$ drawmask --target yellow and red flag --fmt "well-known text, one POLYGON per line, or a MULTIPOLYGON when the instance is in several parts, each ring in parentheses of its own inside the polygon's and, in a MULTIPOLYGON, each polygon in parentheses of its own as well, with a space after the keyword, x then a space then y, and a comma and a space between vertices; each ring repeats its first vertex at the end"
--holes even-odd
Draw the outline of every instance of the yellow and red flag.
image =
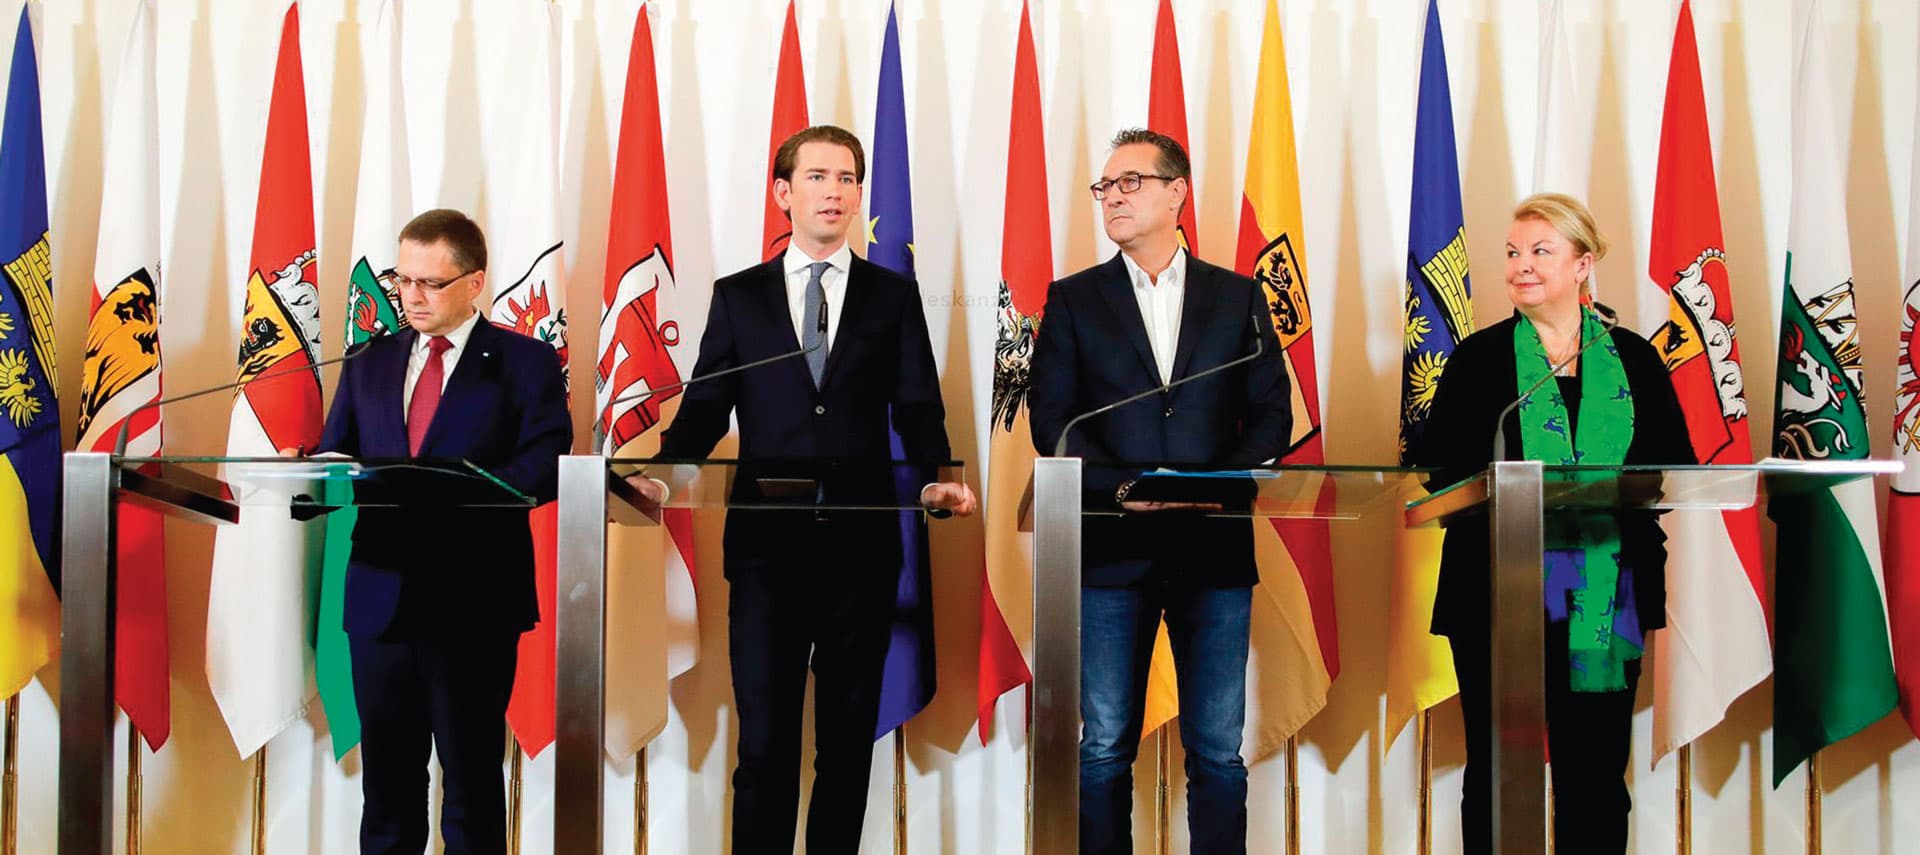
MULTIPOLYGON (((1265 16, 1234 269, 1259 282, 1281 342, 1292 393, 1293 432, 1281 463, 1315 465, 1325 463, 1307 274, 1306 247, 1285 52, 1277 9, 1270 0, 1265 16)), ((1340 671, 1328 520, 1324 519, 1277 519, 1254 527, 1262 582, 1256 589, 1252 649, 1249 662, 1248 757, 1255 762, 1270 753, 1325 705, 1330 684, 1340 671)), ((1316 506, 1330 513, 1335 498, 1331 482, 1322 485, 1316 506)))

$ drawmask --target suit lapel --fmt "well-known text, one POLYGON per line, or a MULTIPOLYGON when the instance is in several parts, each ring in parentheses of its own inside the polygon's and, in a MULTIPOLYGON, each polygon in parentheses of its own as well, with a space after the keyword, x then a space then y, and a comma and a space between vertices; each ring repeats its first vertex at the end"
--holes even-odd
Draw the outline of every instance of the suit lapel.
POLYGON ((1118 323, 1140 359, 1143 367, 1154 382, 1159 382, 1160 374, 1154 358, 1137 299, 1133 292, 1133 285, 1121 255, 1117 253, 1104 267, 1105 281, 1099 291, 1105 298, 1118 323))
POLYGON ((429 457, 447 423, 458 419, 448 414, 458 411, 464 400, 480 382, 481 378, 492 373, 491 361, 495 358, 493 343, 497 331, 483 315, 475 325, 452 373, 446 380, 440 401, 422 442, 419 457, 429 457))
POLYGON ((835 346, 830 348, 819 388, 824 389, 835 375, 837 366, 843 361, 842 355, 850 341, 848 337, 857 328, 852 319, 861 317, 870 298, 872 283, 866 267, 868 263, 856 256, 850 256, 849 268, 844 288, 844 294, 838 326, 839 334, 836 338, 835 346))
POLYGON ((411 354, 418 341, 418 332, 409 328, 394 334, 400 346, 388 349, 381 357, 387 362, 375 366, 373 372, 378 381, 375 386, 379 409, 390 414, 392 422, 398 429, 392 434, 399 437, 399 451, 393 456, 405 456, 407 452, 407 421, 405 385, 411 354))
POLYGON ((1180 324, 1176 345, 1175 359, 1171 375, 1175 380, 1188 375, 1188 367, 1196 346, 1218 308, 1211 298, 1214 292, 1210 289, 1212 268, 1196 259, 1189 252, 1187 256, 1180 324))

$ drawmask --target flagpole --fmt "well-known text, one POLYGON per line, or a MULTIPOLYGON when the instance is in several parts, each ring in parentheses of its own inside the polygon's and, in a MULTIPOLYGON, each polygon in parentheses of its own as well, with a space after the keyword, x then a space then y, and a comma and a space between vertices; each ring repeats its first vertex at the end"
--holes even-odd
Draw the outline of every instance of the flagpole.
POLYGON ((126 855, 140 855, 140 825, 142 794, 142 747, 139 733, 129 717, 128 724, 128 759, 126 825, 126 855))
POLYGON ((635 779, 633 791, 634 807, 634 855, 647 855, 649 847, 648 830, 649 794, 647 760, 647 747, 643 745, 635 754, 635 779))
POLYGON ((1815 751, 1808 760, 1806 795, 1807 849, 1808 855, 1821 855, 1822 849, 1821 837, 1822 803, 1822 790, 1819 760, 1821 752, 1815 751))
POLYGON ((253 777, 252 832, 252 855, 265 855, 266 847, 266 836, 265 821, 267 786, 266 773, 268 754, 266 745, 262 745, 256 752, 253 777))
POLYGON ((894 732, 894 838, 896 855, 906 855, 908 850, 907 835, 907 787, 905 775, 905 752, 903 734, 905 725, 903 722, 894 732))
POLYGON ((4 740, 4 771, 0 775, 0 855, 15 855, 17 842, 17 761, 19 698, 17 693, 7 698, 5 705, 4 740))
POLYGON ((512 855, 519 855, 521 849, 523 768, 522 751, 516 735, 509 729, 507 744, 509 771, 509 780, 507 798, 507 851, 512 855))
POLYGON ((1286 769, 1285 798, 1286 819, 1285 832, 1285 852, 1289 855, 1297 855, 1300 851, 1300 841, 1298 767, 1297 738, 1293 735, 1289 735, 1284 742, 1284 749, 1286 769))
POLYGON ((1170 790, 1169 785, 1170 751, 1167 730, 1164 724, 1155 734, 1156 783, 1155 798, 1155 850, 1158 855, 1167 855, 1170 851, 1170 790))
POLYGON ((1432 757, 1431 732, 1432 722, 1430 709, 1422 709, 1416 723, 1417 779, 1417 837, 1417 855, 1432 855, 1432 757))
POLYGON ((1680 745, 1678 752, 1678 757, 1676 793, 1676 825, 1677 841, 1676 850, 1678 855, 1690 855, 1692 838, 1691 815, 1692 774, 1691 769, 1691 743, 1680 745))

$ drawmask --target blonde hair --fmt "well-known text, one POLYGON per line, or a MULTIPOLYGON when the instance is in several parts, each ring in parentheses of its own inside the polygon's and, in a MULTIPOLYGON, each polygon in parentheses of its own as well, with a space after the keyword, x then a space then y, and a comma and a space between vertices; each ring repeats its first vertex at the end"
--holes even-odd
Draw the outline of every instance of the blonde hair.
MULTIPOLYGON (((1598 229, 1591 213, 1583 203, 1568 195, 1556 193, 1540 193, 1528 197, 1520 202, 1513 212, 1513 220, 1534 219, 1543 221, 1555 228, 1575 249, 1576 254, 1591 254, 1596 264, 1604 257, 1608 248, 1608 242, 1598 229)), ((1579 284, 1582 301, 1591 300, 1591 275, 1579 284)))

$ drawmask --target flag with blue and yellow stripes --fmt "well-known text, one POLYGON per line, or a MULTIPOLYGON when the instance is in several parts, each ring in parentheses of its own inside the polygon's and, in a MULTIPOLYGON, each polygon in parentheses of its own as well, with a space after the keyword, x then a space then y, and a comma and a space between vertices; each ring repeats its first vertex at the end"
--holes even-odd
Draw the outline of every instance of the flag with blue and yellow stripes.
MULTIPOLYGON (((1404 341, 1400 440, 1401 458, 1419 444, 1441 373, 1458 342, 1473 331, 1463 207, 1445 52, 1437 0, 1427 7, 1417 101, 1404 310, 1404 341)), ((1450 649, 1445 640, 1428 633, 1437 582, 1442 532, 1432 526, 1405 531, 1399 545, 1395 580, 1390 591, 1387 721, 1389 743, 1411 716, 1458 693, 1450 649)))
POLYGON ((58 639, 58 610, 54 582, 57 572, 57 518, 61 452, 58 404, 56 400, 49 224, 37 69, 32 27, 23 7, 14 50, 0 141, 0 224, 0 420, 0 698, 16 694, 53 655, 58 639))

